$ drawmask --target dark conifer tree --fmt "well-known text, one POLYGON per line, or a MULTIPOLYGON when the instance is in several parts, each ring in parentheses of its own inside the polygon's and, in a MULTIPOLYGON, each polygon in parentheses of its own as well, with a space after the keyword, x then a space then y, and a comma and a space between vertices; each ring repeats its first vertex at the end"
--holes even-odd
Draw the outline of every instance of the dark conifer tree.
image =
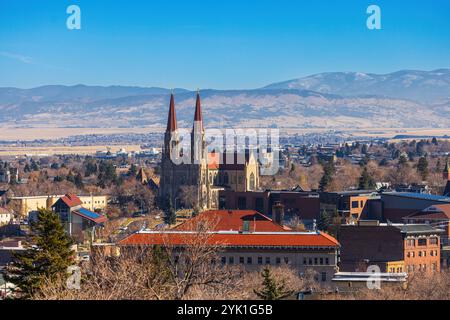
POLYGON ((27 243, 26 250, 14 253, 14 261, 7 269, 6 277, 8 281, 15 284, 24 298, 29 298, 40 290, 45 281, 67 276, 67 268, 73 264, 73 258, 74 252, 71 250, 72 242, 66 233, 57 214, 47 209, 40 209, 37 216, 37 221, 30 224, 31 232, 30 242, 27 243))
POLYGON ((259 290, 254 289, 254 293, 260 298, 264 300, 280 300, 288 297, 294 293, 293 291, 287 289, 284 280, 277 281, 274 276, 273 276, 269 267, 265 267, 260 275, 263 277, 263 289, 259 290))

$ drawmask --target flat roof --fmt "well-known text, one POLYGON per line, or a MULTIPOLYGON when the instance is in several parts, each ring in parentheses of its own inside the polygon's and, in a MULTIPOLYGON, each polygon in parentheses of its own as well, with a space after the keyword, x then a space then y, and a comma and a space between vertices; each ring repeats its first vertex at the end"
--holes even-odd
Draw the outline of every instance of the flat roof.
POLYGON ((418 199, 427 200, 437 201, 446 202, 450 202, 450 197, 439 195, 426 194, 422 193, 404 192, 385 192, 381 193, 382 197, 384 195, 402 197, 418 199))
POLYGON ((373 281, 390 282, 402 282, 406 281, 408 274, 403 272, 401 273, 385 273, 381 272, 377 273, 367 272, 339 272, 333 275, 332 282, 342 282, 346 281, 361 282, 373 281))
POLYGON ((363 194, 370 194, 379 193, 375 190, 348 190, 346 191, 326 192, 322 192, 325 194, 329 194, 344 195, 351 195, 356 194, 354 195, 363 194))

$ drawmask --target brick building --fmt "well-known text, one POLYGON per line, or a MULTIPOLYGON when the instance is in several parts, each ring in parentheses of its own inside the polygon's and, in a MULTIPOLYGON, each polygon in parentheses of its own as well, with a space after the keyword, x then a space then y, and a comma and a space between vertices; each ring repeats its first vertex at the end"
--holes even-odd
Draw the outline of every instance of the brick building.
MULTIPOLYGON (((335 238, 319 232, 254 232, 224 231, 212 231, 207 244, 222 246, 218 253, 220 261, 223 265, 241 265, 248 271, 258 270, 265 265, 271 265, 275 266, 288 265, 297 270, 300 275, 310 268, 318 273, 320 282, 330 282, 337 269, 337 253, 339 245, 335 238)), ((119 245, 123 248, 129 246, 142 246, 169 245, 175 247, 175 253, 183 248, 189 240, 189 236, 193 238, 196 234, 188 231, 168 231, 164 232, 147 230, 138 232, 120 241, 119 245)))
POLYGON ((441 234, 441 243, 447 247, 450 243, 449 241, 450 237, 450 203, 448 204, 439 204, 430 206, 422 210, 416 212, 403 218, 405 223, 416 224, 428 224, 434 227, 437 227, 444 230, 445 232, 441 234))
POLYGON ((376 221, 366 222, 362 221, 356 225, 343 225, 340 230, 339 239, 341 245, 340 256, 340 271, 352 272, 357 271, 362 271, 369 265, 378 265, 382 272, 413 272, 417 271, 436 272, 440 272, 440 235, 444 230, 434 228, 429 225, 423 224, 380 224, 376 221))
POLYGON ((185 246, 195 241, 190 242, 203 222, 208 220, 213 222, 212 227, 206 231, 210 235, 205 238, 206 244, 219 245, 220 249, 218 255, 219 262, 224 265, 241 265, 248 271, 258 270, 265 265, 281 266, 288 265, 296 269, 300 275, 310 268, 318 273, 317 281, 328 284, 337 270, 337 259, 339 244, 336 239, 324 233, 318 232, 293 232, 274 222, 269 218, 257 212, 248 210, 236 210, 232 211, 222 210, 211 210, 203 213, 169 231, 162 231, 142 230, 129 236, 118 243, 122 251, 131 246, 142 246, 169 245, 174 247, 174 254, 181 252, 185 246))
POLYGON ((228 190, 224 190, 219 193, 219 203, 221 209, 226 209, 255 210, 268 216, 274 218, 274 209, 275 205, 282 205, 283 209, 283 220, 287 221, 296 216, 301 220, 306 221, 311 221, 318 218, 320 210, 319 194, 316 192, 294 191, 278 190, 273 190, 246 192, 236 192, 228 190))

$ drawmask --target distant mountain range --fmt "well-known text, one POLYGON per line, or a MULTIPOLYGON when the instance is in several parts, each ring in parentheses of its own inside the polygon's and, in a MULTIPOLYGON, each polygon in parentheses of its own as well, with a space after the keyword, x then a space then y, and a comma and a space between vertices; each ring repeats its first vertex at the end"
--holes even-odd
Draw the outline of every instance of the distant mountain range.
POLYGON ((434 103, 448 100, 450 96, 450 69, 440 69, 432 71, 427 71, 405 70, 387 74, 377 74, 354 72, 337 72, 321 73, 306 77, 268 85, 263 89, 300 89, 311 90, 323 93, 331 93, 345 96, 374 95, 394 98, 414 100, 425 103, 434 103))
MULTIPOLYGON (((405 70, 383 75, 349 72, 322 73, 298 79, 272 84, 255 90, 202 90, 202 101, 206 125, 217 127, 258 127, 325 128, 404 127, 449 127, 450 113, 450 68, 431 71, 413 71, 405 70)), ((107 87, 78 85, 72 86, 50 85, 30 89, 0 88, 0 121, 5 125, 23 127, 47 126, 64 127, 109 127, 164 126, 166 120, 170 89, 120 86, 107 87)), ((177 114, 180 126, 190 126, 193 118, 195 93, 184 89, 175 89, 177 114)))

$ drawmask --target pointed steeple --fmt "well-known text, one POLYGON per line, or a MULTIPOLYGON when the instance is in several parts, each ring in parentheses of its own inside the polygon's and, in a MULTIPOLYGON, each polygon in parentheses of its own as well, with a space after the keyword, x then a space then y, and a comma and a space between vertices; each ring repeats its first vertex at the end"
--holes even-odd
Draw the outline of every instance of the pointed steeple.
POLYGON ((446 180, 450 180, 450 174, 449 161, 447 157, 445 167, 443 173, 443 179, 446 180))
POLYGON ((170 103, 168 118, 167 127, 166 131, 168 132, 172 132, 176 130, 177 129, 177 125, 175 107, 174 96, 171 92, 170 103))
POLYGON ((198 125, 199 123, 201 129, 203 130, 203 121, 201 107, 201 103, 199 90, 197 90, 196 103, 194 119, 194 123, 198 122, 198 125))

